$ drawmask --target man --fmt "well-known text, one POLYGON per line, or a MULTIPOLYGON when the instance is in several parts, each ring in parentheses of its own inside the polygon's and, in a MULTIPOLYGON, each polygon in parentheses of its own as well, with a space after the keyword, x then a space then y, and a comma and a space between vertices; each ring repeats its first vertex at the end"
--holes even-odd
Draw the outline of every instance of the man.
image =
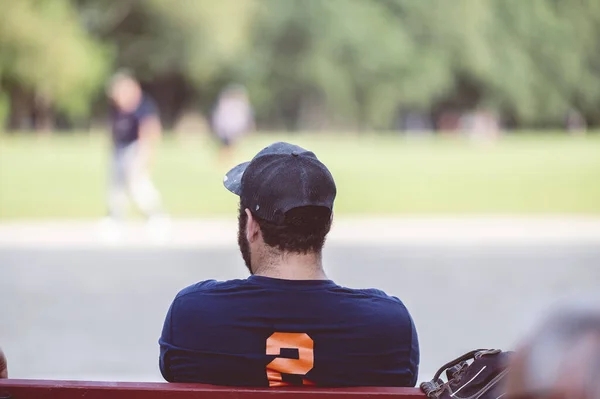
POLYGON ((7 360, 1 348, 0 349, 0 379, 4 379, 8 378, 7 360))
POLYGON ((108 93, 113 105, 111 117, 112 131, 113 154, 111 168, 108 206, 109 210, 109 222, 119 221, 123 219, 126 210, 128 194, 139 209, 153 222, 163 221, 159 194, 149 177, 149 167, 155 146, 161 134, 161 125, 156 108, 151 99, 144 95, 138 82, 127 74, 119 73, 110 80, 108 87, 108 93))
POLYGON ((518 399, 600 399, 600 306, 577 306, 557 310, 539 327, 535 334, 526 341, 517 352, 507 381, 507 398, 518 399))
POLYGON ((322 248, 331 226, 336 188, 332 175, 313 153, 291 144, 275 143, 259 152, 251 161, 237 166, 227 173, 224 182, 227 189, 240 196, 238 242, 242 256, 251 275, 248 279, 219 282, 212 280, 201 282, 184 289, 177 295, 168 312, 160 340, 160 369, 165 379, 172 382, 195 382, 221 385, 256 386, 312 385, 325 386, 414 386, 417 378, 419 351, 416 329, 408 311, 400 300, 375 289, 356 290, 342 287, 327 278, 322 265, 322 248))

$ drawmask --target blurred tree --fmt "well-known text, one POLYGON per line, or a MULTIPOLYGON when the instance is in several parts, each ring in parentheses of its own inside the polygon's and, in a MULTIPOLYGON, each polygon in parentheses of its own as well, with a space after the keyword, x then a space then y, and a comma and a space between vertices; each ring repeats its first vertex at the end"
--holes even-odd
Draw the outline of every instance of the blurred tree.
POLYGON ((572 4, 557 0, 553 0, 555 19, 559 19, 566 25, 563 29, 568 32, 565 36, 560 38, 563 52, 557 54, 556 49, 546 49, 546 61, 552 65, 554 78, 559 78, 568 103, 573 108, 578 109, 586 115, 589 121, 596 125, 600 125, 600 2, 593 0, 580 0, 572 4), (558 57, 560 58, 559 63, 554 60, 558 57))
POLYGON ((0 77, 6 94, 0 96, 0 116, 5 103, 12 103, 12 117, 32 103, 38 115, 55 108, 71 116, 84 115, 110 69, 131 68, 157 100, 167 123, 172 123, 182 109, 194 101, 207 111, 222 86, 234 80, 247 85, 260 121, 263 127, 297 129, 333 128, 390 129, 402 110, 439 115, 449 110, 461 112, 483 107, 497 112, 521 126, 558 126, 570 109, 578 109, 591 124, 600 122, 600 1, 529 0, 297 0, 0 0, 0 77))
MULTIPOLYGON (((475 91, 475 99, 469 105, 473 107, 482 105, 498 111, 524 126, 560 126, 570 108, 579 108, 589 119, 598 120, 600 73, 600 3, 593 0, 583 0, 568 4, 560 0, 535 0, 524 2, 517 0, 460 0, 451 4, 441 15, 445 15, 445 20, 458 21, 458 23, 445 23, 440 19, 435 25, 447 25, 455 28, 443 29, 442 36, 435 39, 436 44, 442 44, 452 58, 448 64, 455 79, 454 89, 448 94, 450 98, 459 97, 467 91, 475 91)), ((435 9, 440 10, 448 3, 439 1, 435 9)), ((429 26, 427 30, 435 30, 435 26, 429 26)))
POLYGON ((327 114, 334 122, 349 121, 351 125, 369 128, 390 128, 399 108, 423 111, 456 107, 462 112, 481 106, 498 111, 525 125, 542 124, 557 126, 571 107, 580 108, 590 120, 598 121, 599 87, 600 2, 584 0, 572 4, 557 0, 534 0, 527 2, 516 0, 458 0, 450 2, 441 0, 414 1, 410 0, 263 0, 255 25, 252 48, 245 71, 263 113, 271 120, 287 119, 287 127, 296 127, 305 115, 302 110, 315 102, 321 104, 316 109, 327 114))
POLYGON ((31 108, 24 113, 34 115, 35 128, 50 129, 53 123, 53 108, 58 109, 74 117, 84 116, 89 109, 90 99, 101 84, 106 70, 108 58, 104 48, 90 37, 78 22, 77 14, 68 1, 64 0, 45 1, 41 0, 1 0, 0 27, 0 72, 4 88, 11 92, 12 98, 24 93, 32 101, 26 101, 19 106, 31 108))
POLYGON ((245 44, 246 32, 250 24, 254 0, 222 0, 215 2, 208 0, 74 0, 79 9, 83 23, 94 35, 114 46, 117 52, 117 66, 133 69, 144 78, 148 79, 158 75, 175 71, 183 72, 194 82, 203 83, 212 78, 245 44))
POLYGON ((297 126, 303 107, 319 100, 332 116, 332 122, 337 125, 346 120, 351 127, 370 128, 390 128, 400 107, 426 109, 449 92, 454 85, 453 64, 455 49, 467 35, 462 33, 463 24, 458 22, 456 4, 442 1, 372 0, 292 0, 286 1, 268 0, 263 2, 257 17, 253 39, 253 51, 246 62, 253 66, 248 72, 254 94, 263 110, 275 110, 277 116, 294 120, 287 126, 297 126))
POLYGON ((216 2, 209 0, 73 0, 78 7, 83 23, 95 37, 113 46, 116 55, 115 68, 126 68, 134 72, 142 81, 159 103, 163 116, 168 125, 172 124, 178 113, 192 94, 191 86, 200 91, 220 78, 223 71, 244 48, 255 2, 251 0, 220 0, 216 2))
MULTIPOLYGON (((585 64, 589 54, 585 42, 591 40, 598 44, 598 33, 589 28, 584 35, 579 35, 580 23, 585 20, 591 21, 598 16, 598 8, 594 1, 585 0, 571 3, 567 6, 564 1, 544 0, 534 0, 527 2, 515 0, 491 0, 487 8, 481 8, 472 37, 481 42, 467 53, 463 53, 464 59, 463 71, 476 79, 488 102, 513 115, 522 123, 559 124, 571 107, 577 106, 577 92, 585 91, 593 97, 583 96, 597 103, 600 99, 597 94, 598 77, 588 76, 587 87, 580 79, 584 73, 592 73, 585 64)), ((472 6, 478 1, 470 0, 472 6)))

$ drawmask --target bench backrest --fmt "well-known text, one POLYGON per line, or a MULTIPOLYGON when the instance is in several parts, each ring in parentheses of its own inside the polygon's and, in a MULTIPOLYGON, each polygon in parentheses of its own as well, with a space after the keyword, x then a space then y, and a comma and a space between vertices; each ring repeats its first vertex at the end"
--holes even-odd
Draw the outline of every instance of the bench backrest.
POLYGON ((0 379, 0 398, 25 399, 147 399, 280 399, 356 399, 360 398, 379 399, 425 399, 425 395, 417 388, 317 388, 247 388, 219 387, 197 384, 163 383, 106 382, 68 381, 0 379))

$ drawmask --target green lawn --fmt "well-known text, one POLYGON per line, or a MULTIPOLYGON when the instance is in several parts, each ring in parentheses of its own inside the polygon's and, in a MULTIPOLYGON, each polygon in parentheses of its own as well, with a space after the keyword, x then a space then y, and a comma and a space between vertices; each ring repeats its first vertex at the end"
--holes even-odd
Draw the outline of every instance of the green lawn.
MULTIPOLYGON (((271 141, 287 140, 313 150, 332 171, 338 185, 337 214, 543 213, 600 214, 600 136, 596 134, 585 138, 568 137, 564 135, 512 135, 492 145, 482 145, 462 139, 440 139, 408 140, 398 136, 306 134, 302 135, 256 135, 245 140, 237 151, 236 159, 243 162, 271 141)), ((59 135, 43 138, 32 136, 5 136, 0 136, 0 219, 67 218, 87 218, 103 216, 108 154, 104 136, 59 135)), ((154 176, 169 212, 176 217, 190 216, 233 215, 238 199, 223 188, 222 177, 227 168, 217 162, 216 146, 209 139, 178 140, 171 136, 163 141, 154 166, 154 176)))

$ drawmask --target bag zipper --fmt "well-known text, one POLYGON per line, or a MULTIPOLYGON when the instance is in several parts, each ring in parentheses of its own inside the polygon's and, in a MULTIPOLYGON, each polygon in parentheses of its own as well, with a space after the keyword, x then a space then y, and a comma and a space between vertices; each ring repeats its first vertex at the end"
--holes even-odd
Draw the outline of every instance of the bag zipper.
POLYGON ((495 377, 487 384, 476 394, 469 397, 464 397, 456 396, 452 398, 459 399, 478 399, 484 394, 492 387, 510 371, 507 367, 505 370, 504 370, 495 377))

